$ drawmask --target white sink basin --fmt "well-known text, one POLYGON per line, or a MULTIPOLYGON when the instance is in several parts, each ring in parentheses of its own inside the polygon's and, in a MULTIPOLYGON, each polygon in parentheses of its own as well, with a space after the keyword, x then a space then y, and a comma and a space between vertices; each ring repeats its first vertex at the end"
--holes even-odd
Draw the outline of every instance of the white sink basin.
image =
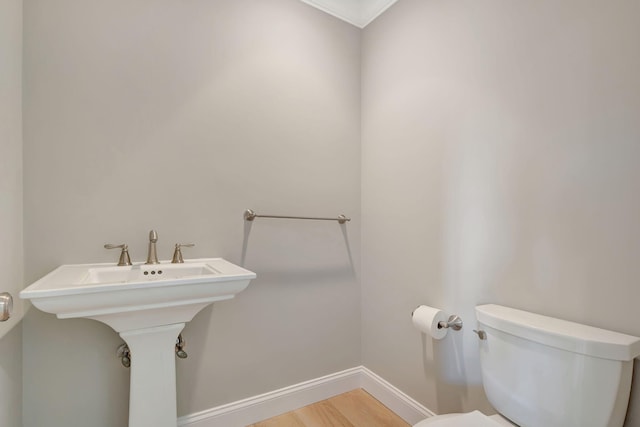
POLYGON ((206 263, 198 262, 189 262, 184 264, 164 264, 152 266, 144 265, 138 265, 121 267, 115 266, 89 268, 87 275, 82 284, 100 284, 145 282, 163 280, 184 279, 215 275, 221 273, 206 263))
POLYGON ((220 258, 186 260, 184 264, 172 264, 166 261, 154 265, 136 264, 129 266, 117 266, 106 264, 63 265, 45 276, 22 291, 19 297, 30 300, 40 310, 55 314, 60 318, 91 318, 107 324, 117 331, 129 330, 190 321, 196 313, 210 303, 231 298, 246 288, 256 274, 220 258))

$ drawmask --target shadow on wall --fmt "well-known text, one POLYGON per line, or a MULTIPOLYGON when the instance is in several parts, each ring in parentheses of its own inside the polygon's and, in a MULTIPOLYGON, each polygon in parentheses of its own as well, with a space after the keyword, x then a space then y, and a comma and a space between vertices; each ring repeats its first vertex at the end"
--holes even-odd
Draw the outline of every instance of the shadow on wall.
MULTIPOLYGON (((343 235, 344 243, 349 262, 350 270, 351 275, 356 276, 356 269, 354 263, 347 227, 348 222, 339 222, 339 226, 343 235)), ((245 211, 244 232, 242 250, 240 265, 243 267, 245 266, 250 236, 254 220, 246 220, 246 213, 251 211, 245 211)), ((324 267, 320 270, 326 275, 329 271, 324 267)), ((336 272, 343 276, 344 272, 343 269, 340 269, 336 272)), ((290 273, 290 268, 286 270, 290 273)))
POLYGON ((465 412, 471 403, 485 414, 491 414, 496 412, 485 399, 478 399, 478 396, 484 396, 482 384, 469 382, 467 378, 466 366, 464 355, 469 353, 469 349, 465 350, 465 342, 464 337, 465 329, 469 328, 470 321, 461 331, 450 331, 444 339, 437 340, 422 332, 422 352, 423 368, 425 373, 436 372, 435 383, 436 401, 436 408, 431 408, 439 414, 465 412))

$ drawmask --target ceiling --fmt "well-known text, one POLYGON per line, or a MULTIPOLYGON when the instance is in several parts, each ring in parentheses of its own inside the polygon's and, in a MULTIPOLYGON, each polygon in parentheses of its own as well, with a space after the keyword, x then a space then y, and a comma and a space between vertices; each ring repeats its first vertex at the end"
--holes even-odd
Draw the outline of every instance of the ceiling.
POLYGON ((301 1, 352 24, 362 29, 398 0, 301 0, 301 1))

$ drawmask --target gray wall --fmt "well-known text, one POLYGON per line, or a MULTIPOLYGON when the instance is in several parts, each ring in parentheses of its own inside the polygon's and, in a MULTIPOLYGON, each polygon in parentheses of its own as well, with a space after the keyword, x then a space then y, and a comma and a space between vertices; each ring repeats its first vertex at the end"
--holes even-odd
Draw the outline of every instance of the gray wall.
MULTIPOLYGON (((478 369, 473 306, 490 301, 640 336, 640 317, 637 313, 640 240, 640 173, 635 165, 640 152, 640 103, 637 1, 552 2, 401 0, 362 32, 362 51, 359 31, 295 0, 238 0, 179 3, 166 1, 28 0, 25 6, 25 210, 26 278, 29 283, 62 263, 116 260, 117 254, 104 252, 101 244, 128 242, 135 261, 145 259, 147 230, 160 231, 160 253, 169 258, 173 242, 196 242, 189 257, 221 256, 255 270, 260 277, 238 298, 202 311, 185 330, 190 358, 178 363, 179 412, 184 415, 362 363, 438 413, 489 407, 482 393, 478 369), (408 313, 423 302, 462 315, 466 329, 434 345, 412 328, 408 313), (259 220, 249 227, 240 218, 245 207, 270 213, 349 214, 355 220, 344 229, 334 224, 259 220), (356 280, 362 229, 362 297, 356 280)), ((121 339, 107 327, 88 320, 60 320, 32 309, 24 322, 24 427, 126 425, 128 375, 113 354, 121 339)), ((633 393, 628 426, 640 423, 640 393, 633 393)), ((13 331, 5 340, 20 341, 13 331)))
POLYGON ((22 81, 22 0, 0 0, 0 243, 0 292, 10 292, 15 299, 13 316, 7 321, 0 323, 0 427, 21 427, 22 387, 22 329, 18 324, 23 315, 18 293, 23 286, 23 276, 22 199, 23 195, 22 180, 22 101, 21 97, 22 81))
MULTIPOLYGON (((401 0, 363 32, 362 97, 363 204, 362 208, 363 364, 439 413, 487 407, 481 392, 473 306, 493 302, 640 336, 640 285, 640 197, 640 96, 639 3, 634 1, 487 1, 401 0), (461 315, 466 323, 464 331, 434 345, 411 327, 409 312, 423 302, 461 315)), ((628 426, 640 424, 640 393, 634 393, 628 426)))
MULTIPOLYGON (((133 260, 145 260, 148 230, 158 230, 160 257, 169 259, 175 242, 193 242, 198 246, 184 251, 186 258, 220 256, 239 264, 246 249, 245 265, 259 276, 236 300, 218 303, 200 313, 184 330, 189 358, 178 362, 178 409, 180 416, 358 365, 360 361, 360 301, 357 277, 360 241, 360 31, 296 0, 157 1, 31 0, 25 2, 25 216, 26 278, 29 283, 61 264, 117 260, 117 253, 103 250, 103 243, 128 243, 133 260), (349 214, 354 220, 342 229, 337 223, 258 220, 247 228, 241 216, 246 207, 264 213, 314 215, 349 214)), ((114 356, 120 337, 107 327, 91 320, 61 320, 32 309, 24 319, 25 427, 68 426, 116 427, 127 424, 128 373, 114 356)))
POLYGON ((22 326, 16 326, 0 339, 0 425, 4 427, 22 427, 22 330, 22 326))

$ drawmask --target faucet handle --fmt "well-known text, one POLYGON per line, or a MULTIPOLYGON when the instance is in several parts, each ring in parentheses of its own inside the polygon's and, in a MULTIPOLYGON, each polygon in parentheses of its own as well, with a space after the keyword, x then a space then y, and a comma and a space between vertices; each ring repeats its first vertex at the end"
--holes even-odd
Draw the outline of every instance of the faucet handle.
POLYGON ((192 243, 186 244, 175 243, 175 247, 174 254, 173 253, 172 263, 184 263, 184 262, 181 250, 182 247, 193 247, 196 245, 192 243))
POLYGON ((117 265, 120 266, 128 266, 132 265, 128 251, 128 245, 126 244, 115 245, 111 244, 105 244, 104 247, 106 249, 114 249, 121 248, 122 250, 120 256, 119 261, 117 265))

